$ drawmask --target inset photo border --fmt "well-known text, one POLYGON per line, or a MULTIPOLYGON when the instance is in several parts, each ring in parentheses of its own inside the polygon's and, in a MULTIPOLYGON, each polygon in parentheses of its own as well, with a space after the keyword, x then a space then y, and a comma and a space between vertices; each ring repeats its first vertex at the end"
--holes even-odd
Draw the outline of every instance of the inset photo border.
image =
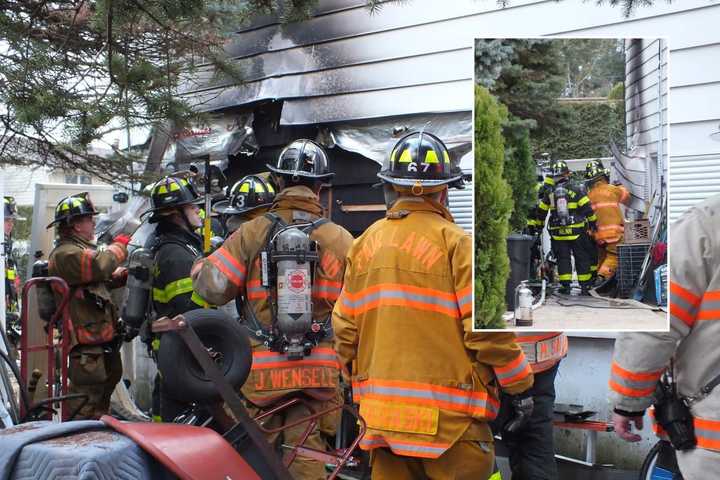
POLYGON ((667 205, 669 144, 668 137, 668 41, 664 38, 480 38, 475 40, 474 131, 475 330, 562 331, 668 331, 667 305, 668 211, 667 205))

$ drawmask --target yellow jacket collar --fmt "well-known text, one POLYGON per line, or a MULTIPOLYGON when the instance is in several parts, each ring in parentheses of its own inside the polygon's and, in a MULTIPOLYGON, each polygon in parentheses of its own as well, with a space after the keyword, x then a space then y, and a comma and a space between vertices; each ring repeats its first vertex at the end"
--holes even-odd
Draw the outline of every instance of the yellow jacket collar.
POLYGON ((277 195, 273 204, 271 211, 286 209, 298 209, 321 216, 323 215, 323 209, 318 197, 311 189, 305 186, 299 185, 286 188, 277 195))
POLYGON ((447 220, 454 223, 454 220, 451 214, 447 208, 438 202, 428 197, 400 197, 387 212, 386 217, 391 218, 397 217, 403 211, 411 212, 420 211, 431 212, 440 215, 447 220))

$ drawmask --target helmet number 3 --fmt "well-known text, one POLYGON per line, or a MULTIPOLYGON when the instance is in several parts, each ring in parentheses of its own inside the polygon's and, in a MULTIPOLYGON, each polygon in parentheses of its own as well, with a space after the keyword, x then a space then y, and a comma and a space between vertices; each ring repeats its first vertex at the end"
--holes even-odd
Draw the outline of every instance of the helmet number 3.
POLYGON ((408 171, 410 171, 414 172, 418 171, 418 165, 419 165, 423 168, 421 168, 422 172, 427 172, 431 164, 427 163, 420 163, 420 164, 412 162, 408 164, 408 171))
POLYGON ((237 202, 239 207, 242 208, 246 207, 245 206, 245 196, 243 195, 238 195, 236 202, 237 202))

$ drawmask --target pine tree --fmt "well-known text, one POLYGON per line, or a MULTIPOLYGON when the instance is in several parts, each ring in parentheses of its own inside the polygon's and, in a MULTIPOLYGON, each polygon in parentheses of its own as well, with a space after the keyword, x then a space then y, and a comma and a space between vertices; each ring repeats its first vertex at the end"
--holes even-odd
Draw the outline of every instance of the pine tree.
MULTIPOLYGON (((233 84, 242 83, 242 73, 235 68, 223 48, 234 28, 259 15, 275 15, 283 22, 307 18, 318 0, 296 0, 280 2, 264 0, 237 0, 214 2, 199 0, 58 0, 51 2, 31 0, 0 0, 0 160, 0 164, 37 165, 87 172, 109 182, 131 179, 131 158, 119 152, 114 158, 107 159, 88 153, 88 145, 113 129, 170 123, 180 128, 203 118, 180 94, 183 83, 200 72, 218 82, 233 84)), ((372 8, 380 0, 369 0, 372 8)))
POLYGON ((501 128, 507 117, 507 110, 483 87, 475 86, 475 130, 474 134, 475 150, 474 194, 475 204, 475 325, 479 328, 503 328, 502 315, 505 311, 505 289, 509 270, 506 241, 508 230, 508 221, 512 208, 511 193, 507 183, 503 177, 504 153, 504 142, 501 128))
POLYGON ((513 207, 509 225, 512 232, 520 232, 526 227, 528 213, 535 205, 537 200, 534 187, 536 182, 536 165, 531 153, 529 129, 522 121, 510 120, 505 123, 503 131, 506 144, 503 176, 511 187, 513 207))

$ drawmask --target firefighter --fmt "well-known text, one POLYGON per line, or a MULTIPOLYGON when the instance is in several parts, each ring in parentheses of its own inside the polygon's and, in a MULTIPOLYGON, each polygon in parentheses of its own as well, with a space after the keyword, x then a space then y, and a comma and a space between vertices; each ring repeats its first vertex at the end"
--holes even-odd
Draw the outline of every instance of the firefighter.
POLYGON ((561 293, 570 293, 570 286, 572 279, 572 266, 571 255, 574 256, 576 274, 581 287, 582 294, 588 294, 592 284, 592 267, 594 254, 592 243, 588 239, 588 227, 595 232, 597 218, 591 207, 589 198, 582 193, 582 189, 570 179, 570 172, 566 162, 558 160, 553 162, 551 176, 546 178, 547 186, 544 191, 532 220, 544 224, 546 216, 550 214, 548 225, 549 232, 552 239, 552 248, 557 258, 561 293))
POLYGON ((5 286, 5 304, 8 336, 11 341, 16 344, 19 342, 19 305, 20 277, 17 270, 17 263, 13 254, 13 241, 12 234, 16 220, 25 220, 18 216, 16 204, 13 197, 9 196, 4 196, 4 239, 3 243, 5 262, 5 272, 4 276, 5 286))
POLYGON ((271 206, 275 197, 276 188, 270 179, 268 174, 261 173, 256 175, 247 175, 233 185, 229 191, 227 200, 221 201, 214 205, 213 210, 225 217, 224 223, 229 236, 243 223, 266 213, 271 206))
MULTIPOLYGON (((226 230, 223 225, 222 221, 215 215, 214 216, 211 210, 211 219, 210 236, 217 238, 224 238, 227 234, 226 230)), ((204 235, 204 221, 206 216, 204 207, 199 207, 199 216, 201 220, 201 226, 196 229, 196 233, 201 237, 205 236, 204 235)), ((214 211, 212 207, 210 208, 214 211)))
MULTIPOLYGON (((148 222, 157 224, 153 243, 150 247, 155 259, 153 268, 152 291, 153 310, 158 318, 165 316, 172 317, 207 305, 200 297, 193 293, 190 272, 193 264, 202 254, 203 245, 202 238, 194 231, 202 225, 198 204, 203 201, 187 178, 169 176, 155 183, 151 191, 151 206, 148 222)), ((153 420, 170 422, 190 405, 180 399, 171 398, 163 389, 160 375, 156 375, 153 393, 153 420)), ((156 357, 159 351, 160 337, 153 337, 151 347, 156 357)))
MULTIPOLYGON (((250 411, 256 413, 271 409, 282 401, 298 396, 306 400, 317 411, 339 401, 339 369, 333 348, 330 315, 342 287, 346 254, 352 242, 352 236, 343 228, 324 218, 318 194, 323 183, 331 178, 327 156, 322 147, 313 141, 302 139, 293 142, 282 151, 275 166, 268 165, 280 190, 268 213, 241 224, 219 249, 193 266, 193 288, 207 301, 214 304, 223 304, 239 296, 245 325, 250 333, 253 347, 253 363, 250 377, 242 389, 250 411), (288 261, 295 267, 285 270, 286 263, 272 261, 283 253, 282 240, 291 236, 318 246, 310 252, 304 247, 297 251, 297 255, 316 259, 309 262, 288 261), (294 322, 294 317, 303 328, 290 333, 286 324, 294 322)), ((291 465, 290 472, 297 479, 325 479, 323 462, 298 457, 291 465)), ((272 415, 263 423, 266 428, 278 427, 307 415, 305 407, 298 405, 272 415)), ((306 424, 282 431, 283 438, 271 437, 270 441, 297 444, 306 424)), ((304 445, 320 450, 326 449, 320 432, 316 427, 304 445)), ((323 431, 332 432, 330 425, 321 425, 323 431)))
MULTIPOLYGON (((95 210, 87 191, 61 199, 56 206, 54 220, 46 228, 55 227, 58 238, 56 245, 50 254, 48 263, 49 275, 60 277, 65 280, 70 288, 70 315, 73 327, 68 372, 71 393, 87 394, 87 402, 81 409, 76 418, 93 419, 109 412, 110 396, 123 374, 119 347, 121 342, 117 326, 118 315, 116 306, 112 303, 110 290, 122 285, 122 279, 126 277, 126 269, 120 268, 127 256, 127 248, 130 238, 126 233, 119 233, 108 246, 100 247, 95 243, 95 222, 93 217, 99 213, 95 210)), ((71 412, 82 403, 81 399, 68 402, 71 412)))
POLYGON ((512 395, 518 414, 513 423, 521 421, 532 410, 532 397, 521 396, 532 384, 532 371, 512 333, 481 333, 472 331, 472 239, 455 222, 444 205, 449 186, 461 181, 461 172, 451 164, 447 149, 440 139, 427 132, 414 132, 398 141, 378 176, 382 179, 388 209, 386 217, 373 224, 355 242, 348 255, 344 287, 333 313, 335 345, 341 365, 351 377, 353 398, 369 428, 360 445, 362 449, 371 451, 372 477, 380 479, 434 478, 474 479, 489 478, 494 460, 493 436, 488 425, 499 409, 498 388, 512 395))
POLYGON ((598 281, 603 283, 614 276, 617 268, 617 245, 622 241, 624 228, 624 217, 619 204, 629 204, 630 195, 627 189, 620 185, 613 185, 609 183, 608 173, 599 160, 592 160, 586 164, 585 176, 589 191, 588 195, 593 209, 597 217, 597 232, 593 235, 598 249, 598 281))
POLYGON ((720 295, 720 236, 720 196, 714 196, 695 206, 674 223, 671 230, 671 243, 679 247, 673 249, 670 265, 669 285, 670 327, 668 332, 642 332, 621 334, 616 340, 609 382, 611 405, 614 409, 613 420, 616 433, 626 441, 639 441, 641 437, 631 431, 631 424, 642 429, 644 412, 654 403, 655 431, 663 437, 669 437, 676 449, 678 465, 685 480, 702 480, 716 477, 720 469, 720 415, 720 348, 720 313, 717 306, 720 295), (670 388, 658 388, 658 381, 665 370, 670 372, 673 380, 670 388))
MULTIPOLYGON (((558 478, 553 441, 553 414, 555 395, 554 381, 561 361, 567 354, 568 348, 567 336, 561 332, 542 332, 518 333, 516 342, 523 350, 534 374, 534 384, 529 392, 533 397, 534 408, 527 424, 518 432, 502 432, 503 443, 508 447, 510 466, 513 479, 554 480, 558 478)), ((503 395, 499 416, 493 423, 493 430, 502 431, 502 426, 506 424, 508 415, 512 410, 509 397, 503 395)))

